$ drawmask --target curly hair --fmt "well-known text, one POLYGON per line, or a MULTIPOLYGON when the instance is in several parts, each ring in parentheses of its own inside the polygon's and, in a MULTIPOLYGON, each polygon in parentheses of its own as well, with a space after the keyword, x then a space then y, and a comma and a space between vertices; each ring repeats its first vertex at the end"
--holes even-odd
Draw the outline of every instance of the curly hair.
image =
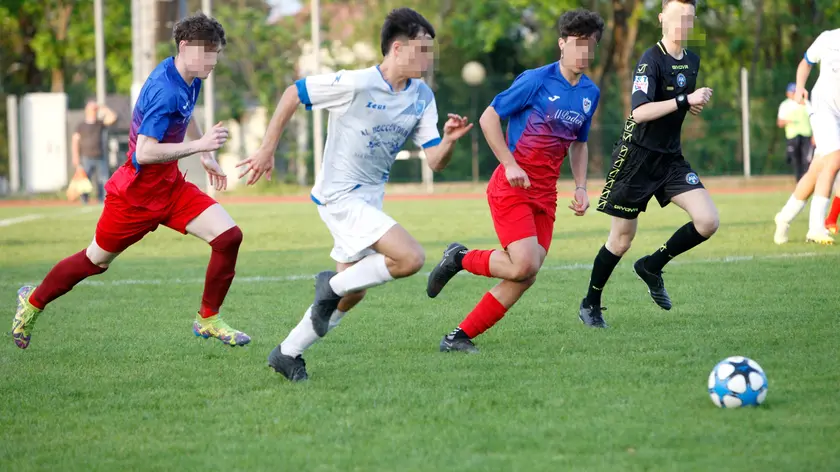
POLYGON ((599 42, 601 38, 605 27, 604 21, 598 13, 583 9, 578 9, 564 13, 559 19, 557 26, 560 37, 565 39, 570 36, 586 38, 593 37, 599 42))
POLYGON ((435 31, 432 25, 419 13, 409 8, 402 7, 391 11, 386 18, 381 30, 381 49, 383 56, 388 54, 392 45, 398 38, 403 37, 411 39, 416 38, 423 33, 426 33, 433 38, 435 37, 435 31))
POLYGON ((177 50, 181 41, 193 42, 194 41, 202 41, 207 45, 211 45, 217 50, 222 49, 226 44, 226 40, 224 28, 215 18, 209 17, 202 12, 199 12, 182 19, 176 23, 173 29, 173 36, 177 50))

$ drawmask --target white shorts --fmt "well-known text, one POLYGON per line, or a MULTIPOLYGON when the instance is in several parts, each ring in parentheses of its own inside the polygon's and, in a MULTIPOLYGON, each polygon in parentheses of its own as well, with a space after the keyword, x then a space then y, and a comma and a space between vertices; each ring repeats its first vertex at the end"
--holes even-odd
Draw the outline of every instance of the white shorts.
POLYGON ((333 259, 340 263, 353 263, 375 252, 371 247, 384 236, 386 232, 396 225, 396 221, 382 211, 384 196, 384 189, 358 189, 348 194, 339 200, 318 206, 319 214, 334 238, 334 247, 330 254, 333 259))
POLYGON ((840 150, 840 115, 830 109, 823 109, 815 112, 811 115, 810 120, 816 146, 815 156, 823 156, 831 153, 840 150))

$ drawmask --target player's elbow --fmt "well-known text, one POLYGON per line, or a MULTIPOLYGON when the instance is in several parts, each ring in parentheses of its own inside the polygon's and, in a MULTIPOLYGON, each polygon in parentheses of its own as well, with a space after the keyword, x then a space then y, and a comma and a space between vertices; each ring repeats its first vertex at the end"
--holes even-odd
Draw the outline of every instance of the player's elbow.
POLYGON ((430 148, 423 151, 426 153, 426 161, 429 168, 434 172, 439 172, 443 171, 446 167, 442 160, 438 156, 436 148, 430 148), (430 149, 434 150, 430 152, 430 149))
POLYGON ((651 120, 651 116, 648 112, 649 108, 647 104, 638 107, 631 112, 631 117, 634 122, 638 124, 643 123, 651 120))
POLYGON ((492 106, 488 106, 482 114, 479 120, 479 124, 482 130, 486 133, 488 129, 495 127, 500 127, 500 118, 498 114, 492 106))

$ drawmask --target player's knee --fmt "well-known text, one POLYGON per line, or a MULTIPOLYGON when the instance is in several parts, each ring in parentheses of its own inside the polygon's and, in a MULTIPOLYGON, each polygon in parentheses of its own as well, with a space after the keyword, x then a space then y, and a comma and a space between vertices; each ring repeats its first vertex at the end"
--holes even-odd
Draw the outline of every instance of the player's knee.
POLYGON ((232 227, 215 238, 210 244, 214 250, 222 252, 237 252, 243 240, 243 234, 241 230, 237 225, 232 227))
POLYGON ((610 234, 609 238, 606 245, 607 249, 613 254, 620 257, 624 255, 631 247, 633 238, 629 235, 616 235, 610 234))
POLYGON ((521 261, 515 264, 513 276, 513 281, 524 283, 533 279, 534 280, 540 268, 539 260, 535 259, 525 261, 521 261))
POLYGON ((409 253, 406 257, 403 263, 404 271, 409 275, 413 275, 420 271, 423 267, 425 263, 425 253, 422 249, 418 249, 409 253))
POLYGON ((528 289, 535 284, 536 280, 537 280, 536 275, 525 280, 520 282, 522 286, 523 290, 523 292, 528 289))
POLYGON ((701 217, 694 221, 695 228, 700 235, 706 238, 708 238, 715 234, 719 227, 719 218, 717 214, 713 214, 707 216, 701 217))

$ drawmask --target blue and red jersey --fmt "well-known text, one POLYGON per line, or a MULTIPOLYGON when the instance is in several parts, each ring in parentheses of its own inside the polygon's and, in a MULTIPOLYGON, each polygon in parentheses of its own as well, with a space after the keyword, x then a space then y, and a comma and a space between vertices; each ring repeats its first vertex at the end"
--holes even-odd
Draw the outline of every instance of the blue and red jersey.
POLYGON ((559 64, 555 62, 543 67, 526 71, 517 77, 510 88, 496 96, 491 104, 501 119, 509 119, 506 136, 507 144, 518 164, 527 174, 532 187, 528 190, 511 188, 505 177, 504 169, 500 164, 491 181, 494 192, 513 193, 525 191, 533 198, 556 199, 556 183, 559 176, 562 163, 572 142, 587 142, 592 117, 598 105, 600 94, 598 87, 584 74, 574 87, 560 73, 559 64))
POLYGON ((154 211, 163 210, 169 203, 173 192, 184 179, 179 170, 177 161, 160 164, 139 165, 135 152, 138 135, 144 135, 155 139, 161 143, 179 143, 183 142, 201 87, 201 80, 195 77, 189 85, 176 69, 173 57, 169 57, 160 63, 152 72, 142 87, 134 108, 129 134, 128 159, 108 182, 108 193, 123 197, 130 205, 154 211))

